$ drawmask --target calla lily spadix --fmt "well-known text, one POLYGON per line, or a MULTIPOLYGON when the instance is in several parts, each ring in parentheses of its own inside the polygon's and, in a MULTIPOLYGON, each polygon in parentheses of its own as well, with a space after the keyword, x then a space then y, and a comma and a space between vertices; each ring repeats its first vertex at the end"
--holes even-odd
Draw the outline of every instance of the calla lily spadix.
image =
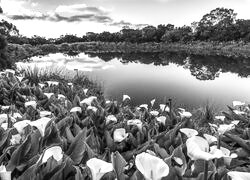
POLYGON ((127 100, 125 99, 131 100, 130 96, 127 95, 123 95, 123 101, 127 100))
POLYGON ((48 99, 50 99, 52 95, 53 97, 54 93, 44 93, 44 95, 46 95, 48 99))
POLYGON ((30 102, 25 102, 25 107, 27 108, 28 106, 32 106, 35 110, 37 105, 36 101, 28 101, 30 102))
POLYGON ((23 129, 31 123, 31 121, 29 120, 21 120, 23 121, 19 121, 14 124, 13 123, 13 127, 15 127, 19 134, 23 133, 23 129))
POLYGON ((51 147, 50 147, 44 151, 44 152, 40 157, 38 161, 38 163, 41 159, 43 164, 44 163, 47 162, 50 157, 53 156, 54 159, 58 162, 62 160, 63 156, 63 152, 61 147, 59 146, 53 146, 51 147))
POLYGON ((136 167, 142 174, 146 180, 160 180, 164 177, 168 176, 169 172, 169 167, 162 159, 148 153, 143 152, 143 153, 137 155, 135 159, 135 163, 136 167))
POLYGON ((150 114, 154 116, 158 116, 159 114, 159 112, 157 111, 150 111, 150 114))
POLYGON ((113 134, 114 143, 115 142, 121 142, 127 138, 128 137, 128 133, 125 132, 127 131, 123 128, 118 128, 117 130, 116 128, 113 134))
POLYGON ((35 121, 30 122, 28 123, 32 126, 35 126, 39 131, 41 134, 43 138, 44 136, 45 130, 47 125, 50 121, 52 119, 45 117, 43 117, 35 121))
POLYGON ((181 128, 180 131, 181 132, 185 134, 188 138, 190 138, 194 136, 198 135, 198 133, 195 129, 185 128, 181 128))
POLYGON ((106 124, 108 124, 110 122, 117 122, 117 118, 113 115, 108 115, 106 118, 106 124))
POLYGON ((240 122, 238 121, 233 121, 229 124, 221 124, 218 126, 215 124, 210 124, 209 122, 210 127, 216 130, 219 134, 220 135, 224 134, 226 132, 231 130, 235 128, 235 126, 240 122))
POLYGON ((158 122, 163 124, 164 126, 166 123, 166 117, 164 116, 159 116, 161 117, 156 117, 156 119, 158 122))
POLYGON ((154 99, 150 101, 151 105, 151 107, 153 107, 156 100, 157 99, 154 99))
POLYGON ((73 112, 80 112, 81 114, 82 110, 81 107, 74 107, 70 110, 71 114, 73 112))
POLYGON ((142 104, 138 107, 142 108, 146 108, 144 109, 148 110, 148 104, 142 104))
POLYGON ((230 171, 226 174, 231 177, 232 180, 249 180, 250 178, 250 173, 248 172, 242 172, 234 171, 230 171))
POLYGON ((95 96, 89 96, 91 97, 86 98, 80 102, 80 105, 84 104, 88 104, 86 105, 91 106, 92 102, 96 99, 98 98, 95 96))
POLYGON ((109 163, 104 161, 100 159, 94 158, 89 159, 86 163, 86 164, 89 168, 91 172, 92 178, 92 180, 100 180, 103 176, 104 175, 109 172, 113 171, 113 167, 112 163, 109 163))
POLYGON ((40 111, 40 117, 52 116, 51 115, 53 114, 49 111, 40 111))
POLYGON ((170 110, 168 106, 164 104, 161 104, 159 105, 162 112, 166 111, 167 112, 171 111, 170 110))
POLYGON ((127 125, 132 125, 137 126, 140 131, 142 128, 142 121, 138 119, 132 119, 134 120, 129 120, 127 121, 127 125))
POLYGON ((234 107, 238 106, 242 106, 245 105, 245 102, 237 101, 233 101, 233 105, 234 107))

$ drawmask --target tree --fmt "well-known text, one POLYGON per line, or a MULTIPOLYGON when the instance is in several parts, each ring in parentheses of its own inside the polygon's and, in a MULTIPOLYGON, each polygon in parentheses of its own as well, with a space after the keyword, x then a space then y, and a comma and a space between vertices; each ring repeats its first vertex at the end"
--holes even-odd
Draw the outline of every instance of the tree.
POLYGON ((3 36, 18 35, 19 33, 19 31, 16 26, 11 23, 10 23, 7 21, 2 19, 0 22, 0 34, 5 35, 3 36))

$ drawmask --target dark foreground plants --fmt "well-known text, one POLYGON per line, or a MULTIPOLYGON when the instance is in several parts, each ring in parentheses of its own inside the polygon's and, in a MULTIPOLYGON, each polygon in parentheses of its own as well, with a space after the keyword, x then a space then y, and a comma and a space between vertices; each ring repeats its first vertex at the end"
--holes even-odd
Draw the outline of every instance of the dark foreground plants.
POLYGON ((15 179, 22 180, 35 179, 39 180, 46 179, 69 179, 74 180, 87 179, 91 180, 108 179, 114 179, 123 180, 128 179, 137 180, 141 179, 150 180, 208 179, 212 180, 221 179, 249 179, 250 163, 250 122, 249 118, 250 112, 249 106, 242 102, 234 101, 228 112, 223 112, 220 116, 215 116, 207 110, 203 117, 209 117, 208 121, 201 119, 206 131, 197 125, 197 118, 193 119, 194 115, 181 108, 173 109, 171 99, 157 107, 154 99, 147 104, 143 104, 138 107, 131 107, 131 98, 124 94, 122 103, 107 100, 82 81, 71 79, 43 79, 36 83, 32 83, 28 75, 22 76, 17 72, 7 68, 0 76, 0 162, 0 178, 5 179, 15 179))

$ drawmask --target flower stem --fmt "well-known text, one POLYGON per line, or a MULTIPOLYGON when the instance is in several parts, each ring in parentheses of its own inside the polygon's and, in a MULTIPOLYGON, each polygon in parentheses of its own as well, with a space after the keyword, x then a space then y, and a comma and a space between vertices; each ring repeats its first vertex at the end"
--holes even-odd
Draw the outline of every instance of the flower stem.
POLYGON ((204 160, 204 173, 203 180, 207 180, 208 176, 208 161, 204 160))
MULTIPOLYGON (((221 139, 220 135, 218 135, 217 140, 217 149, 220 149, 221 145, 221 139)), ((216 171, 218 168, 218 159, 216 159, 215 161, 216 171)))

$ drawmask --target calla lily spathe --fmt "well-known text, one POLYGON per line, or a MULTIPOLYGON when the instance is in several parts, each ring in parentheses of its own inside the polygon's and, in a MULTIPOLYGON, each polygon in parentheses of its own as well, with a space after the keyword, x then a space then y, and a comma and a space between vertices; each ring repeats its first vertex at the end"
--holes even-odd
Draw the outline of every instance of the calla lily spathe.
POLYGON ((156 100, 157 99, 153 99, 149 102, 151 103, 151 107, 153 107, 156 100))
POLYGON ((58 99, 65 99, 66 97, 64 95, 60 94, 58 94, 58 99))
POLYGON ((185 128, 181 128, 180 131, 181 132, 185 134, 188 138, 190 138, 194 136, 198 135, 198 133, 195 129, 185 128))
POLYGON ((130 96, 127 95, 123 95, 123 101, 127 100, 125 99, 131 100, 130 96))
POLYGON ((191 113, 182 108, 177 108, 180 110, 179 113, 182 119, 183 118, 189 118, 193 115, 191 113))
POLYGON ((55 81, 45 81, 47 82, 49 86, 55 85, 55 86, 59 85, 59 82, 55 81))
POLYGON ((88 89, 84 89, 83 91, 85 95, 87 95, 88 89))
POLYGON ((127 121, 127 125, 133 125, 137 126, 140 131, 142 128, 142 121, 138 119, 132 119, 134 120, 129 120, 127 121))
POLYGON ((166 123, 166 117, 164 116, 159 116, 161 117, 156 117, 156 119, 158 122, 163 124, 164 126, 166 123))
POLYGON ((14 113, 12 117, 16 119, 21 118, 22 118, 22 115, 19 113, 14 113))
POLYGON ((113 115, 108 115, 106 118, 106 124, 109 124, 109 122, 117 122, 117 118, 113 115))
POLYGON ((7 69, 6 68, 5 73, 9 73, 15 75, 15 70, 11 69, 7 69))
POLYGON ((89 96, 91 97, 86 98, 80 102, 80 105, 84 104, 88 104, 86 105, 91 106, 92 102, 96 99, 98 98, 95 96, 89 96))
POLYGON ((7 171, 5 166, 3 165, 1 165, 0 168, 0 179, 3 180, 11 180, 11 171, 7 171))
POLYGON ((8 123, 2 123, 1 126, 4 130, 7 130, 8 128, 8 123))
POLYGON ((147 111, 148 109, 148 104, 142 104, 138 107, 146 109, 147 111))
POLYGON ((51 116, 53 114, 49 111, 40 111, 40 115, 41 119, 42 117, 51 116))
POLYGON ((217 138, 211 135, 207 134, 203 134, 203 135, 209 144, 209 145, 215 142, 217 142, 217 138))
POLYGON ((171 111, 170 110, 168 106, 164 104, 161 104, 159 105, 162 112, 166 111, 167 112, 171 111))
POLYGON ((89 106, 88 105, 87 110, 90 110, 94 112, 95 113, 96 113, 98 109, 96 107, 92 106, 89 106))
POLYGON ((215 116, 215 119, 218 120, 224 121, 225 120, 225 116, 215 116))
POLYGON ((31 123, 31 121, 29 120, 21 120, 23 121, 19 121, 14 124, 13 123, 13 127, 15 127, 19 134, 22 134, 23 133, 23 129, 31 123))
POLYGON ((115 142, 121 142, 127 138, 128 137, 128 133, 125 132, 127 131, 123 128, 118 128, 117 130, 116 128, 113 134, 114 143, 115 142))
POLYGON ((155 156, 148 153, 143 152, 143 153, 137 155, 135 159, 135 163, 136 167, 142 174, 146 180, 160 180, 164 177, 168 176, 169 172, 169 166, 161 159, 155 156))
POLYGON ((46 95, 49 100, 54 94, 55 93, 53 93, 44 93, 44 95, 46 95))
POLYGON ((12 135, 11 139, 10 140, 10 144, 13 145, 20 144, 22 138, 20 134, 15 134, 17 135, 12 135))
POLYGON ((100 159, 94 158, 89 159, 86 163, 86 164, 90 169, 92 177, 92 180, 100 180, 103 176, 105 174, 109 172, 113 171, 113 167, 112 163, 109 163, 104 161, 100 159))
POLYGON ((10 106, 1 106, 1 110, 6 110, 10 109, 10 106))
POLYGON ((81 107, 74 107, 70 110, 71 114, 73 112, 80 112, 81 114, 82 110, 81 107))
POLYGON ((44 136, 45 130, 47 125, 50 121, 52 119, 45 117, 43 117, 35 121, 30 122, 28 123, 32 126, 35 126, 39 131, 41 134, 43 138, 44 136))
POLYGON ((157 111, 150 111, 150 114, 154 116, 158 116, 159 114, 159 112, 157 111))
POLYGON ((235 110, 233 110, 234 113, 238 115, 242 115, 247 114, 243 111, 235 110))
POLYGON ((25 102, 25 107, 27 108, 28 106, 32 106, 35 110, 37 106, 37 105, 36 101, 28 101, 30 102, 25 102))
POLYGON ((47 162, 50 157, 53 156, 54 159, 59 162, 60 161, 62 160, 63 156, 63 152, 61 147, 59 146, 53 146, 45 150, 43 154, 40 157, 38 161, 40 161, 42 157, 42 163, 43 163, 47 162))
POLYGON ((234 107, 238 106, 242 106, 245 105, 245 102, 237 101, 233 101, 233 105, 234 107))
POLYGON ((42 88, 46 85, 42 83, 38 83, 38 85, 42 88))
POLYGON ((24 77, 20 76, 16 76, 16 77, 19 81, 20 83, 22 81, 24 77))
POLYGON ((234 171, 230 171, 226 174, 231 177, 232 180, 249 180, 250 178, 250 173, 248 172, 242 172, 234 171))

